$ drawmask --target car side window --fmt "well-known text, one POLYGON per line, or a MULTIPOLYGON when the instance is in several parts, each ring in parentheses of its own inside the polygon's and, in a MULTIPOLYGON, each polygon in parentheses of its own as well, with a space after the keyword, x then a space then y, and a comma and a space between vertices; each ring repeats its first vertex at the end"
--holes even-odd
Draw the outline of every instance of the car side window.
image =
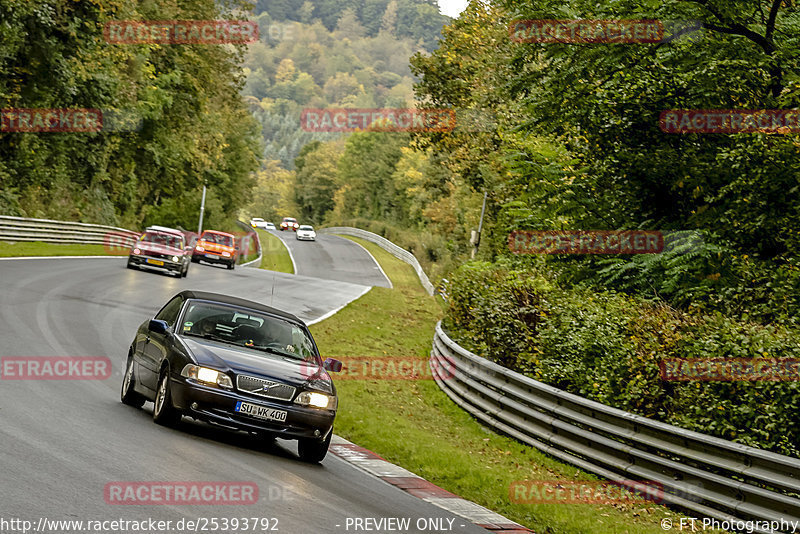
POLYGON ((180 296, 176 296, 166 305, 162 309, 156 316, 155 319, 166 321, 170 327, 174 326, 184 300, 180 296))

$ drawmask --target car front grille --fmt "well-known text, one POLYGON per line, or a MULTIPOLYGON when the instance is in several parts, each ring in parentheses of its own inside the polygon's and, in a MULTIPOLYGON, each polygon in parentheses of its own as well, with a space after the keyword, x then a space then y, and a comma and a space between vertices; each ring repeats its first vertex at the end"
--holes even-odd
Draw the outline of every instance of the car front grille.
POLYGON ((285 384, 260 378, 243 375, 237 375, 237 387, 240 391, 268 398, 289 401, 293 398, 296 388, 285 384))
POLYGON ((143 255, 147 256, 148 257, 157 259, 170 260, 172 259, 172 255, 165 254, 148 251, 143 251, 143 255))

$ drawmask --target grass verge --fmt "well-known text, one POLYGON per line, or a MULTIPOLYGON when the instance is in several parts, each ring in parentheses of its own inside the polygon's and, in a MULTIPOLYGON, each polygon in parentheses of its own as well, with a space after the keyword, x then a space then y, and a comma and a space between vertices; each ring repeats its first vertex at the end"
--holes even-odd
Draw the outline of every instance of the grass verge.
MULTIPOLYGON (((346 371, 334 377, 341 400, 336 422, 336 433, 466 499, 474 501, 540 533, 587 533, 598 534, 621 533, 664 533, 661 520, 669 520, 677 528, 681 515, 664 507, 646 502, 601 505, 587 504, 515 504, 510 501, 509 489, 513 481, 597 480, 592 476, 574 467, 560 463, 537 451, 510 438, 498 435, 481 425, 454 404, 432 380, 402 380, 366 379, 363 372, 349 376, 346 371)), ((443 312, 438 303, 424 292, 412 268, 371 243, 351 238, 369 250, 395 285, 393 290, 377 287, 330 318, 310 327, 324 357, 398 358, 402 360, 424 360, 427 367, 435 322, 443 312)))
POLYGON ((262 260, 260 268, 285 273, 294 274, 294 270, 291 258, 284 244, 278 237, 267 231, 261 229, 257 229, 262 249, 262 260))
POLYGON ((64 244, 37 242, 0 242, 0 257, 48 256, 107 256, 111 255, 120 256, 128 255, 128 249, 113 251, 104 245, 80 244, 64 244))

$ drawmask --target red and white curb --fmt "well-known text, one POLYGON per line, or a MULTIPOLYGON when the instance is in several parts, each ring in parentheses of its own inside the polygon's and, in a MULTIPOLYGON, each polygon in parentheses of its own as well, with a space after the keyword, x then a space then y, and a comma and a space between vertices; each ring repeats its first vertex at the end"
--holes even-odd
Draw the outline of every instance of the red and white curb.
POLYGON ((496 534, 514 534, 531 533, 534 532, 486 508, 457 496, 439 487, 411 472, 385 460, 373 452, 334 435, 330 447, 330 452, 359 468, 412 495, 463 518, 476 525, 496 534))

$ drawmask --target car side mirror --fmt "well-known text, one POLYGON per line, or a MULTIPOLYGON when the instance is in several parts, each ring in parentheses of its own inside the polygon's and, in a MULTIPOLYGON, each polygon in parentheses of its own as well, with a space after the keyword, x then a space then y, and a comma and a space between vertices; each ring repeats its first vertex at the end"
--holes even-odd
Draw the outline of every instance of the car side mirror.
POLYGON ((159 334, 165 334, 168 330, 168 326, 167 322, 162 320, 152 319, 148 325, 148 331, 159 334))
POLYGON ((324 362, 323 366, 327 371, 334 372, 341 372, 343 366, 342 362, 333 358, 327 358, 324 362))

